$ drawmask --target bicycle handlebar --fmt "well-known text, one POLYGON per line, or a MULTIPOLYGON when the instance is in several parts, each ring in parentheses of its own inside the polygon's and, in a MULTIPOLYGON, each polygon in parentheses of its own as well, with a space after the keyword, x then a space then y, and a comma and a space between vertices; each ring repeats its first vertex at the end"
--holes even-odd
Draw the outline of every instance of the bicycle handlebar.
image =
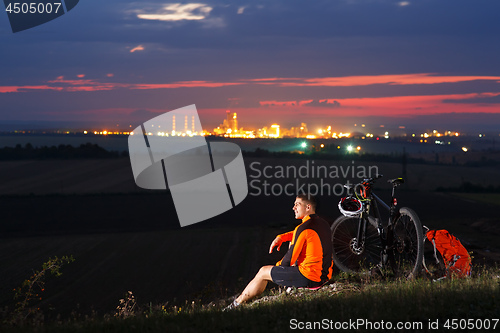
POLYGON ((367 183, 372 184, 378 179, 382 178, 383 176, 382 174, 378 174, 373 177, 364 179, 363 180, 361 183, 367 183))

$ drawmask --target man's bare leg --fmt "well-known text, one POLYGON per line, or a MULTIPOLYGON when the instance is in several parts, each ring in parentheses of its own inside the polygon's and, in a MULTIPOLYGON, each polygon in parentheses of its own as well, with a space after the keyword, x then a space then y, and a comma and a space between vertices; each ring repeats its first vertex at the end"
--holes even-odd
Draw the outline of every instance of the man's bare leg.
POLYGON ((240 296, 235 301, 240 304, 248 301, 255 297, 260 295, 265 289, 267 285, 268 281, 272 281, 271 274, 270 275, 271 269, 275 266, 263 266, 259 271, 254 278, 246 287, 240 296))

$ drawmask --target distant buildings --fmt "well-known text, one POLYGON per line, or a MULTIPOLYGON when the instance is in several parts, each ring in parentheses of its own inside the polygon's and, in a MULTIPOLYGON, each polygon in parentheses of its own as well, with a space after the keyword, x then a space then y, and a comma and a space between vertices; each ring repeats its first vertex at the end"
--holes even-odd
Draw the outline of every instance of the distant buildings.
POLYGON ((284 128, 280 125, 275 123, 267 127, 268 126, 254 130, 246 130, 242 128, 238 128, 237 114, 226 110, 226 119, 211 133, 206 132, 205 135, 213 135, 234 138, 306 138, 310 139, 321 138, 336 138, 349 137, 351 133, 342 133, 332 132, 332 127, 328 126, 324 129, 320 129, 316 134, 309 131, 306 123, 302 123, 297 127, 293 127, 289 129, 284 128))
POLYGON ((205 135, 210 135, 212 134, 217 136, 221 136, 233 138, 255 138, 255 133, 252 131, 246 131, 241 128, 238 128, 238 121, 236 113, 231 113, 228 109, 226 112, 226 119, 218 127, 214 129, 212 133, 205 132, 205 135))
MULTIPOLYGON (((386 139, 393 137, 403 137, 412 142, 443 144, 450 144, 449 138, 462 136, 461 133, 454 131, 447 131, 441 132, 437 130, 427 131, 423 133, 415 134, 417 133, 409 134, 400 130, 406 131, 405 126, 400 126, 396 131, 396 136, 393 131, 391 136, 383 124, 379 126, 384 130, 376 134, 370 132, 365 124, 358 126, 354 123, 354 127, 358 127, 354 132, 344 132, 334 131, 332 126, 327 126, 313 130, 309 130, 307 124, 302 122, 298 127, 285 128, 276 123, 257 129, 241 128, 237 117, 237 113, 227 110, 225 119, 218 127, 214 128, 212 132, 205 130, 201 132, 195 132, 195 126, 194 117, 189 118, 186 116, 181 119, 177 119, 173 115, 171 128, 159 128, 154 131, 147 131, 145 135, 164 136, 220 136, 230 138, 293 138, 316 139, 333 139, 348 138, 373 140, 386 139)), ((88 135, 92 134, 97 135, 128 135, 134 133, 122 130, 87 130, 82 133, 88 135)), ((484 137, 481 133, 478 137, 484 137)))

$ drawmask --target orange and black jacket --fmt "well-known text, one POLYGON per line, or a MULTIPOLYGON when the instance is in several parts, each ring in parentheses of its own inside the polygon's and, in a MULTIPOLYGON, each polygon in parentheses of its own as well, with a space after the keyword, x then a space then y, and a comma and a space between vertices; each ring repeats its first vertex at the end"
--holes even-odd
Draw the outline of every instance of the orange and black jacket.
POLYGON ((331 238, 330 228, 327 222, 315 214, 307 215, 303 220, 301 224, 296 227, 295 230, 279 235, 283 242, 290 241, 291 243, 288 251, 280 262, 275 265, 280 266, 298 266, 300 272, 308 279, 317 282, 325 282, 331 279, 332 275, 333 261, 332 253, 333 249, 331 238))

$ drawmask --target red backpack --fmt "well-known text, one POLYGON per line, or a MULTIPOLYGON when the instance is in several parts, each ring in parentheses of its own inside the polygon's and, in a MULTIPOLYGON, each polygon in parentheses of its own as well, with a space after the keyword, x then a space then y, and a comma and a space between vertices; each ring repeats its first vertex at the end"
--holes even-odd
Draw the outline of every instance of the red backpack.
MULTIPOLYGON (((438 265, 439 263, 439 259, 436 250, 441 254, 445 267, 445 276, 458 277, 463 277, 470 276, 471 272, 471 258, 468 252, 458 239, 446 230, 430 230, 426 232, 426 238, 434 245, 434 256, 438 265)), ((430 271, 425 267, 428 272, 430 271)))

